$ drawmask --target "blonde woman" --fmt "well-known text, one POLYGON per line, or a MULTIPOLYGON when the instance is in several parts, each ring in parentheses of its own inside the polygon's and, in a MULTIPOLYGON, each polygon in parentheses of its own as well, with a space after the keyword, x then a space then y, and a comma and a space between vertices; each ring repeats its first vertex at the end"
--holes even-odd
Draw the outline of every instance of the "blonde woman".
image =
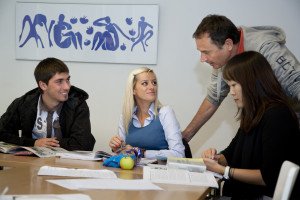
POLYGON ((113 151, 116 151, 125 144, 130 148, 133 147, 138 147, 143 149, 143 156, 147 158, 168 157, 184 157, 184 146, 182 142, 181 129, 174 112, 169 106, 162 106, 157 97, 158 89, 157 79, 155 73, 150 69, 146 67, 142 67, 132 71, 129 75, 126 88, 122 114, 120 119, 118 135, 112 137, 109 144, 113 151))

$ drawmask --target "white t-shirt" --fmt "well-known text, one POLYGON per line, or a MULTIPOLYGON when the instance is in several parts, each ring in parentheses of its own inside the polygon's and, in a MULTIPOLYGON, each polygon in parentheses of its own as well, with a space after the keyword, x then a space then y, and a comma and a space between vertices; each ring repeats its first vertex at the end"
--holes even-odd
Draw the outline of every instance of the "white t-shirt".
MULTIPOLYGON (((48 112, 44 105, 43 104, 41 96, 40 95, 37 107, 37 114, 35 123, 34 127, 32 131, 32 137, 33 139, 46 138, 47 136, 47 118, 48 112)), ((58 112, 60 112, 60 110, 61 106, 58 106, 59 109, 55 110, 54 114, 53 112, 52 128, 52 132, 51 137, 61 138, 62 137, 59 123, 59 116, 58 112)))

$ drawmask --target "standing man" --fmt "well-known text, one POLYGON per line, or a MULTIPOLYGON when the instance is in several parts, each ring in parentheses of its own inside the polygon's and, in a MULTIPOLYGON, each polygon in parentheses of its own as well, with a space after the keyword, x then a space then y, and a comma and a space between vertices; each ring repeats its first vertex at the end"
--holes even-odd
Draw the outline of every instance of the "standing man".
POLYGON ((60 147, 69 150, 86 150, 90 151, 94 149, 95 140, 91 132, 89 108, 86 102, 88 95, 85 91, 70 85, 70 79, 69 70, 65 63, 58 59, 54 58, 46 58, 39 63, 35 69, 34 74, 38 87, 28 92, 22 96, 14 100, 0 119, 0 141, 25 146, 60 147), (20 130, 23 132, 20 138, 18 132, 20 130))
POLYGON ((183 137, 186 141, 190 141, 197 132, 213 115, 229 92, 229 88, 222 76, 222 67, 235 55, 249 50, 260 52, 268 61, 271 65, 274 72, 283 89, 289 98, 294 110, 300 119, 300 63, 293 54, 289 51, 285 45, 285 33, 280 28, 271 26, 245 27, 237 28, 229 19, 224 16, 216 15, 207 15, 202 21, 193 35, 195 39, 197 48, 201 54, 201 62, 205 62, 211 65, 213 69, 207 95, 193 119, 183 132, 183 137))

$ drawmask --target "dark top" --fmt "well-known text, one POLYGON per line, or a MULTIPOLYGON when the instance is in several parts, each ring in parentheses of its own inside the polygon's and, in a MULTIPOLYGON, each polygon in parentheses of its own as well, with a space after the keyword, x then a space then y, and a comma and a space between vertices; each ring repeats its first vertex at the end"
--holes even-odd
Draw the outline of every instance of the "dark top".
MULTIPOLYGON (((71 85, 68 100, 64 102, 59 116, 59 121, 62 133, 62 137, 59 141, 60 146, 68 150, 93 150, 95 142, 95 140, 91 132, 90 118, 89 109, 85 99, 88 99, 88 94, 84 91, 71 85)), ((37 107, 40 93, 37 87, 19 98, 15 99, 10 105, 0 119, 0 141, 25 146, 33 146, 35 141, 32 137, 32 131, 35 123, 37 112, 37 107), (20 139, 18 135, 18 130, 22 130, 22 136, 20 139)))
POLYGON ((263 116, 257 127, 253 128, 248 134, 239 129, 236 136, 233 139, 230 144, 222 153, 225 157, 230 167, 245 169, 260 169, 264 181, 267 186, 261 186, 244 183, 231 179, 225 181, 222 195, 234 197, 231 199, 254 199, 260 196, 264 195, 272 197, 273 195, 282 163, 286 160, 291 161, 299 165, 299 151, 296 144, 299 143, 300 135, 298 125, 289 109, 286 106, 280 105, 267 110, 263 116))

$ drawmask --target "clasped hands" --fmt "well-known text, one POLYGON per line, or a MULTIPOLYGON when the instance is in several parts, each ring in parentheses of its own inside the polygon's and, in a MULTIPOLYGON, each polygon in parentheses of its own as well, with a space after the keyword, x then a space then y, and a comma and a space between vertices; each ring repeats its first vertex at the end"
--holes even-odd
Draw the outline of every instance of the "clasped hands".
POLYGON ((201 155, 206 166, 208 170, 221 174, 223 174, 226 167, 220 164, 219 165, 219 160, 221 157, 221 155, 219 154, 217 154, 217 150, 213 148, 211 148, 206 150, 201 154, 201 155))
POLYGON ((41 138, 36 140, 34 144, 34 146, 43 147, 57 147, 61 146, 59 144, 59 142, 56 137, 52 138, 41 138))

